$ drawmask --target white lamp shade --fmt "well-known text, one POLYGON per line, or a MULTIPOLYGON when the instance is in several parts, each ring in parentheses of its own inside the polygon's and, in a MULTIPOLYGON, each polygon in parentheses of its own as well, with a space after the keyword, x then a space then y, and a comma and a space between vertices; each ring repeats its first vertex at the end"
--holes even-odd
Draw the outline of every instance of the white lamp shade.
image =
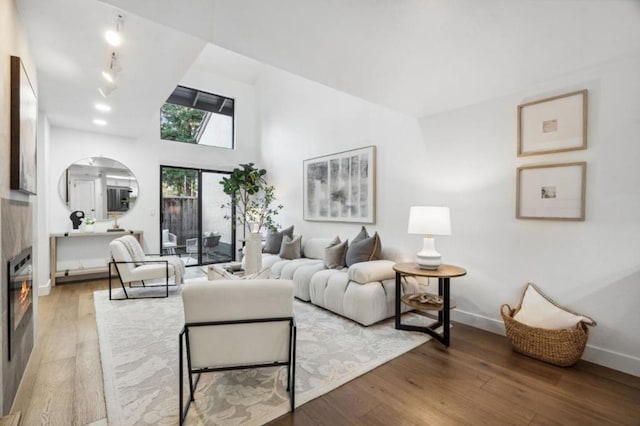
POLYGON ((413 206, 410 210, 408 229, 408 234, 433 235, 451 235, 450 211, 448 207, 436 206, 413 206))

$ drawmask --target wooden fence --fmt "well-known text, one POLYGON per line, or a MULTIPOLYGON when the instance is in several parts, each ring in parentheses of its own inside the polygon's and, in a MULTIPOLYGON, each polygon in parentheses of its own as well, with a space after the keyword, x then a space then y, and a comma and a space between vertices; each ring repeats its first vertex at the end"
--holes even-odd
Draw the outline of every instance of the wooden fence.
POLYGON ((198 236, 198 217, 197 213, 198 209, 198 201, 197 197, 163 197, 162 220, 162 229, 168 229, 177 236, 177 245, 184 246, 188 238, 194 238, 198 236))
MULTIPOLYGON (((197 197, 163 197, 162 220, 162 229, 169 229, 171 233, 175 234, 177 238, 178 254, 184 253, 184 247, 187 239, 198 237, 198 201, 197 197)), ((216 261, 227 261, 234 260, 235 256, 232 252, 233 246, 230 241, 220 241, 215 250, 215 255, 210 256, 216 261)))

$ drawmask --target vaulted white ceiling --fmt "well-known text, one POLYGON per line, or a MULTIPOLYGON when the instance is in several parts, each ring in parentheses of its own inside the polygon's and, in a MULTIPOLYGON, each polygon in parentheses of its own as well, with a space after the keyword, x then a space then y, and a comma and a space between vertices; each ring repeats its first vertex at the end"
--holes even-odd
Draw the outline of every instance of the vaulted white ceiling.
POLYGON ((508 94, 567 73, 589 67, 618 56, 640 49, 640 1, 636 0, 279 0, 182 0, 104 0, 142 16, 188 33, 228 49, 362 98, 418 117, 508 94))
POLYGON ((52 125, 129 137, 139 136, 173 90, 178 82, 206 44, 198 38, 131 14, 125 14, 122 32, 125 41, 116 50, 122 70, 117 79, 117 88, 105 99, 96 90, 105 83, 100 72, 108 68, 111 54, 114 48, 109 47, 104 38, 105 30, 114 29, 119 10, 109 5, 93 0, 19 0, 18 9, 27 33, 30 48, 35 60, 38 73, 39 108, 45 111, 52 125), (98 102, 106 103, 113 108, 109 113, 98 112, 93 105, 98 102), (105 126, 95 126, 93 118, 101 118, 109 123, 105 126))
POLYGON ((214 47, 204 48, 207 42, 404 113, 418 117, 483 101, 532 87, 541 82, 633 52, 640 54, 640 1, 629 0, 227 0, 17 0, 38 69, 40 103, 54 125, 136 137, 197 58, 197 66, 251 84, 261 69, 255 62, 214 47), (90 122, 97 114, 92 105, 101 98, 96 89, 101 82, 100 71, 107 66, 110 51, 103 38, 104 31, 113 26, 118 11, 125 12, 124 43, 118 52, 123 69, 117 90, 107 99, 114 109, 108 116, 109 126, 99 129, 90 122))

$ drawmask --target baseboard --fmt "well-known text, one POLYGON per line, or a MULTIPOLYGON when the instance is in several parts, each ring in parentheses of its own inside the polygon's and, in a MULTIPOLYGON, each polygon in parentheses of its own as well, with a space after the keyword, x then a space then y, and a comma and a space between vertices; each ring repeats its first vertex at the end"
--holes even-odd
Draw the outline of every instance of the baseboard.
POLYGON ((457 310, 452 311, 452 320, 477 328, 501 335, 505 336, 504 322, 490 318, 467 312, 456 309, 457 310))
MULTIPOLYGON (((600 365, 629 374, 640 377, 640 360, 639 358, 591 345, 587 345, 584 353, 582 359, 600 365)), ((458 310, 452 311, 452 320, 477 328, 501 335, 505 335, 504 325, 502 321, 467 312, 458 310)))
POLYGON ((591 345, 587 345, 584 353, 582 359, 600 365, 626 373, 635 376, 640 377, 640 358, 635 357, 591 345))
POLYGON ((50 294, 51 288, 51 281, 49 278, 44 285, 45 286, 39 286, 38 289, 38 296, 46 296, 50 294))

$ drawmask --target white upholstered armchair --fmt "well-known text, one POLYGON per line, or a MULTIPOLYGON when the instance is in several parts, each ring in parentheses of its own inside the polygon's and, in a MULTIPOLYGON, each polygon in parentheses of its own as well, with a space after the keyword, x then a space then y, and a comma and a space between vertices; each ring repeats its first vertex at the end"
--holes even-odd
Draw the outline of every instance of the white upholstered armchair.
POLYGON ((287 389, 290 393, 291 410, 294 410, 296 330, 293 308, 293 282, 289 280, 275 280, 257 279, 253 280, 225 280, 188 282, 182 289, 185 320, 185 325, 180 334, 180 354, 179 395, 180 423, 183 423, 190 405, 194 398, 195 390, 201 373, 219 371, 261 367, 287 366, 287 389), (184 358, 185 351, 186 355, 189 389, 188 401, 184 406, 184 358))
POLYGON ((175 277, 174 284, 181 284, 184 271, 184 265, 178 257, 168 256, 163 257, 146 255, 136 238, 130 235, 125 235, 110 242, 109 246, 111 254, 111 260, 109 264, 109 299, 112 300, 112 270, 115 269, 126 298, 129 299, 125 284, 132 288, 132 283, 141 283, 138 287, 158 287, 158 284, 146 286, 145 281, 161 279, 164 281, 160 285, 166 287, 166 292, 161 296, 153 295, 140 297, 168 297, 169 289, 169 277, 175 277))

